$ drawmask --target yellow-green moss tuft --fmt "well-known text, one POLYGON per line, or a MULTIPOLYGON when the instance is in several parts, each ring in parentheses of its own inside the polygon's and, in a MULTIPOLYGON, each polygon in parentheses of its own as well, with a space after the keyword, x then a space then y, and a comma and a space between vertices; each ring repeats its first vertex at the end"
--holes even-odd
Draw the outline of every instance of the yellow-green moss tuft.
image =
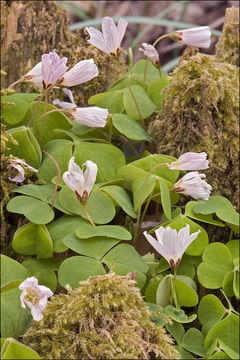
POLYGON ((198 152, 205 151, 210 161, 210 167, 207 171, 207 180, 213 187, 213 192, 228 197, 237 207, 239 195, 238 160, 239 136, 239 107, 238 96, 239 92, 238 75, 238 68, 234 65, 217 62, 215 57, 200 53, 183 62, 174 70, 170 79, 170 83, 164 90, 165 98, 162 110, 153 115, 148 130, 154 141, 154 151, 165 154, 172 155, 177 157, 185 152, 192 151, 198 152))
POLYGON ((147 359, 155 358, 160 359, 177 359, 181 357, 173 346, 170 336, 166 334, 164 329, 149 320, 150 313, 143 301, 140 292, 130 274, 126 276, 118 276, 111 272, 103 276, 94 276, 85 281, 81 282, 79 288, 73 290, 67 286, 68 294, 53 295, 44 312, 44 318, 39 322, 34 322, 25 335, 23 341, 39 353, 42 358, 53 359, 147 359))
POLYGON ((234 7, 226 9, 224 25, 222 34, 219 39, 218 43, 216 45, 216 59, 220 62, 225 62, 239 66, 239 9, 234 7))

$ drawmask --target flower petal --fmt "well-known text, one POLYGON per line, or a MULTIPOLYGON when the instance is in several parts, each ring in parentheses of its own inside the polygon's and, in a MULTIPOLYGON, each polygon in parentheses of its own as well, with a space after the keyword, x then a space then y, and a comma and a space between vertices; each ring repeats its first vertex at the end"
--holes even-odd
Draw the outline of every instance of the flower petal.
POLYGON ((76 65, 64 74, 63 81, 60 85, 65 86, 69 87, 81 84, 86 82, 94 78, 99 75, 98 69, 92 58, 91 59, 79 61, 76 65))
POLYGON ((84 164, 86 167, 86 169, 84 174, 85 184, 85 191, 87 191, 88 195, 89 196, 92 190, 94 183, 95 183, 98 169, 97 165, 93 162, 89 160, 84 164))
POLYGON ((86 29, 88 32, 90 36, 90 39, 87 41, 91 44, 102 51, 106 53, 110 52, 109 51, 107 44, 106 45, 105 40, 102 33, 96 29, 92 27, 87 27, 86 29))
POLYGON ((88 107, 84 108, 76 107, 71 113, 74 118, 75 122, 84 124, 90 127, 105 127, 108 114, 109 114, 107 109, 105 109, 97 107, 88 107))

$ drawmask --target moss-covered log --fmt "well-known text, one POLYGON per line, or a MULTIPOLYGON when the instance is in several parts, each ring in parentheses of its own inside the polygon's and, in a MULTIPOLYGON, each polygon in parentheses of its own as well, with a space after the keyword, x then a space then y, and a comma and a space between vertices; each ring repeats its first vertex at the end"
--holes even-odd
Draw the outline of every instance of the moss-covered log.
POLYGON ((187 151, 206 152, 210 161, 210 168, 206 170, 207 180, 213 187, 213 194, 219 194, 228 197, 238 208, 239 194, 239 182, 238 171, 239 157, 238 153, 239 143, 239 105, 238 96, 239 92, 238 75, 238 67, 230 64, 217 62, 215 57, 199 53, 182 62, 174 71, 170 79, 170 83, 164 90, 165 98, 162 111, 155 113, 149 127, 149 132, 155 141, 153 151, 178 157, 187 151))

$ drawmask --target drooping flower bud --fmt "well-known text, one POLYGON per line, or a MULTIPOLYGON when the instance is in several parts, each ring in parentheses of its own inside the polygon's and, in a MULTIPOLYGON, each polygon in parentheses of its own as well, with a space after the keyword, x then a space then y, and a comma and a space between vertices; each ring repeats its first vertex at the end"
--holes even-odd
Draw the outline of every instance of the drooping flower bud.
POLYGON ((176 192, 181 193, 185 195, 188 195, 195 199, 199 199, 208 200, 209 197, 212 189, 211 185, 210 185, 205 181, 206 175, 205 174, 201 174, 197 171, 195 172, 190 172, 185 175, 179 180, 175 183, 173 187, 176 192))
POLYGON ((145 56, 147 56, 149 59, 154 65, 159 64, 159 56, 157 51, 154 46, 151 45, 146 43, 142 43, 142 47, 144 48, 139 48, 139 51, 143 52, 145 56))
POLYGON ((174 170, 201 170, 209 168, 209 162, 210 161, 206 160, 207 155, 205 152, 199 153, 191 152, 189 152, 182 155, 175 161, 168 165, 169 169, 174 170))
POLYGON ((201 26, 203 27, 198 27, 190 29, 180 30, 178 30, 170 34, 169 37, 174 40, 177 41, 184 43, 184 44, 192 46, 205 48, 209 48, 211 41, 211 32, 208 26, 201 26))

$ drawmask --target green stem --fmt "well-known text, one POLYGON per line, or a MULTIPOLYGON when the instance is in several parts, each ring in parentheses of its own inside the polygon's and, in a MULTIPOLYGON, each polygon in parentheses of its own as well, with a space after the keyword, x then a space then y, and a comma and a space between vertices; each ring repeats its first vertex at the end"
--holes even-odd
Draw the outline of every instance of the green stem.
POLYGON ((43 114, 33 121, 32 126, 38 121, 51 113, 56 112, 66 112, 67 109, 53 109, 43 114))
POLYGON ((109 120, 110 118, 109 132, 109 143, 111 143, 112 137, 112 129, 113 125, 112 121, 112 117, 110 114, 109 120))
POLYGON ((131 87, 128 81, 127 77, 124 78, 124 79, 126 83, 130 93, 135 104, 139 117, 140 121, 141 120, 143 128, 145 129, 145 127, 144 120, 138 105, 135 97, 131 87))
POLYGON ((175 270, 174 268, 174 282, 173 287, 174 293, 173 292, 174 300, 174 301, 176 308, 179 308, 179 305, 177 300, 176 287, 176 281, 177 269, 175 270))
POLYGON ((153 171, 157 169, 158 167, 162 166, 166 166, 166 163, 161 163, 156 165, 147 173, 141 192, 140 197, 140 203, 138 211, 136 226, 133 241, 133 245, 136 246, 137 244, 139 234, 141 225, 141 208, 142 208, 144 192, 146 187, 147 182, 149 178, 153 171))
POLYGON ((159 41, 160 41, 165 38, 169 37, 170 34, 166 34, 164 35, 163 35, 157 38, 154 42, 152 46, 155 47, 159 41))
POLYGON ((97 227, 96 226, 93 221, 88 212, 86 207, 86 203, 84 204, 83 202, 82 206, 83 204, 83 208, 86 216, 89 221, 93 227, 97 227))
POLYGON ((143 221, 148 208, 149 204, 152 199, 152 197, 154 189, 153 189, 150 195, 149 196, 147 201, 143 212, 141 216, 140 222, 140 226, 143 221))
POLYGON ((231 241, 232 240, 233 230, 231 229, 228 241, 231 241))
POLYGON ((43 150, 42 151, 42 152, 48 155, 54 163, 57 169, 58 173, 57 179, 54 189, 52 199, 51 205, 52 209, 54 208, 54 204, 57 191, 61 176, 61 170, 59 164, 57 162, 47 151, 43 150))
POLYGON ((20 79, 11 84, 8 88, 9 89, 13 87, 19 83, 23 81, 23 78, 20 79))
POLYGON ((24 309, 21 307, 18 318, 16 328, 16 339, 18 339, 19 333, 20 324, 22 316, 24 309))

